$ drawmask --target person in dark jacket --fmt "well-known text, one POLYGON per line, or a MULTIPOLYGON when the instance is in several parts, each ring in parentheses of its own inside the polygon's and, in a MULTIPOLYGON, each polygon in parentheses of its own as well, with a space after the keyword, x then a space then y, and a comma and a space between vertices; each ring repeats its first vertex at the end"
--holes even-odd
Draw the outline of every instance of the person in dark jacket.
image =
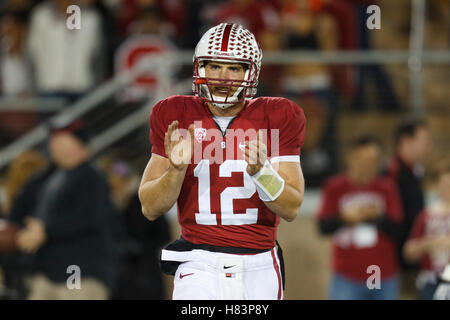
MULTIPOLYGON (((18 192, 11 205, 11 209, 7 218, 10 222, 14 223, 20 228, 25 228, 26 218, 32 214, 39 198, 41 187, 57 167, 53 164, 49 164, 48 166, 33 175, 29 179, 18 192)), ((8 298, 19 299, 25 299, 28 295, 28 290, 25 279, 29 276, 33 269, 33 255, 20 252, 12 252, 3 256, 5 279, 5 283, 9 290, 8 298)))
POLYGON ((406 119, 399 124, 396 130, 395 137, 395 156, 391 161, 386 174, 395 181, 400 194, 404 215, 403 225, 401 234, 399 238, 400 242, 399 258, 401 269, 410 269, 414 267, 406 262, 401 253, 401 249, 406 241, 408 237, 416 217, 424 208, 424 194, 422 184, 422 180, 424 175, 423 162, 430 153, 432 144, 430 130, 423 121, 416 119, 406 119))
POLYGON ((425 198, 422 183, 424 175, 424 168, 423 164, 427 156, 429 156, 432 148, 432 139, 430 130, 425 122, 419 119, 409 118, 401 121, 397 126, 394 137, 395 149, 395 154, 387 169, 387 175, 393 180, 397 187, 399 192, 404 213, 404 217, 398 237, 397 246, 397 251, 400 269, 401 289, 403 298, 416 298, 417 294, 415 286, 415 280, 417 276, 418 265, 406 261, 402 253, 405 244, 412 229, 414 221, 419 214, 425 208, 425 198))
POLYGON ((121 217, 126 230, 126 238, 124 242, 124 251, 121 258, 120 270, 118 284, 113 299, 126 300, 164 300, 166 293, 162 273, 159 266, 159 256, 161 248, 170 241, 170 227, 167 219, 163 216, 152 222, 148 221, 142 214, 141 207, 137 192, 131 198, 129 203, 121 217))
POLYGON ((78 121, 65 127, 53 127, 49 143, 49 150, 51 157, 57 168, 42 185, 39 197, 31 215, 25 219, 25 228, 19 232, 17 243, 22 252, 35 253, 34 261, 35 273, 31 281, 29 299, 107 299, 114 284, 116 273, 116 244, 114 235, 116 228, 116 215, 110 197, 109 189, 106 179, 100 171, 92 164, 87 146, 88 134, 82 123, 78 121))

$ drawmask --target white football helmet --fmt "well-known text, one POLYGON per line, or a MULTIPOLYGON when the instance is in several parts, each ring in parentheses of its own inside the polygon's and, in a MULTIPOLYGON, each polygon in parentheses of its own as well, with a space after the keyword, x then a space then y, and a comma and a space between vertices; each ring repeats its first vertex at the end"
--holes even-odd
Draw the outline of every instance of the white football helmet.
POLYGON ((248 30, 237 24, 225 23, 221 23, 207 31, 202 37, 196 47, 193 59, 193 91, 196 95, 204 98, 217 107, 224 109, 246 100, 253 98, 256 94, 262 58, 262 51, 257 42, 254 35, 248 30), (248 64, 243 81, 211 78, 206 78, 205 73, 205 61, 211 61, 241 63, 248 64), (213 95, 208 87, 212 80, 216 86, 219 81, 221 86, 228 87, 228 93, 226 97, 221 97, 213 95), (233 87, 238 89, 230 96, 233 87))

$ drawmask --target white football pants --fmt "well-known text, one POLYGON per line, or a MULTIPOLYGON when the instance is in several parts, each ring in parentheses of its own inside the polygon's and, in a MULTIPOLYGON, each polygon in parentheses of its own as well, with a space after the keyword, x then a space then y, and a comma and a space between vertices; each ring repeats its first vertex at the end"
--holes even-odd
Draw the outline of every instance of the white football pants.
POLYGON ((191 251, 176 251, 162 250, 161 260, 182 262, 174 275, 174 283, 173 300, 240 300, 244 299, 255 300, 283 300, 283 293, 280 264, 275 248, 269 251, 257 254, 249 255, 227 254, 195 249, 191 251))

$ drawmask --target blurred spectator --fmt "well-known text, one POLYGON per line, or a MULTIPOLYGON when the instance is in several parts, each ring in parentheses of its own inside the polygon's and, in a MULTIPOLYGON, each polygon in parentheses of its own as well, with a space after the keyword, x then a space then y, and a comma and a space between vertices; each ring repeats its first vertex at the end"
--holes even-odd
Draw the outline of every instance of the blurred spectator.
MULTIPOLYGON (((336 170, 335 147, 335 119, 337 109, 335 93, 332 86, 331 72, 329 66, 321 63, 303 63, 305 64, 290 65, 285 68, 281 83, 282 95, 295 101, 303 108, 308 119, 308 129, 302 156, 302 166, 306 179, 310 186, 318 186, 324 178, 336 170)), ((336 24, 332 16, 321 11, 321 7, 314 6, 314 2, 306 0, 286 1, 282 10, 280 36, 286 50, 312 50, 323 51, 336 49, 338 36, 336 24)))
POLYGON ((136 191, 139 185, 139 179, 130 166, 127 162, 121 160, 117 160, 109 163, 105 163, 106 169, 103 171, 107 172, 108 180, 109 184, 111 188, 112 199, 115 206, 118 210, 122 211, 126 209, 129 204, 131 198, 136 191))
POLYGON ((277 28, 279 23, 279 18, 277 13, 268 1, 244 0, 232 0, 224 2, 216 11, 213 23, 215 25, 224 22, 239 24, 248 29, 254 34, 259 43, 260 39, 265 31, 277 28))
POLYGON ((115 53, 115 65, 117 73, 130 69, 134 67, 145 59, 151 57, 159 58, 161 60, 153 68, 139 77, 122 92, 120 96, 121 102, 140 102, 145 101, 150 97, 154 95, 160 84, 172 81, 172 78, 179 65, 171 62, 170 51, 175 50, 175 46, 169 36, 170 34, 169 30, 170 26, 164 19, 160 8, 155 1, 139 0, 137 2, 139 10, 133 22, 128 25, 127 33, 129 35, 124 42, 120 44, 115 53), (157 69, 162 70, 163 74, 157 74, 157 69), (167 75, 167 79, 162 77, 167 75))
MULTIPOLYGON (((330 15, 335 21, 337 28, 336 40, 339 49, 344 50, 354 50, 358 47, 357 22, 358 21, 353 6, 345 0, 339 0, 335 1, 327 0, 310 0, 311 6, 320 10, 320 12, 330 15)), ((353 97, 355 89, 355 69, 354 65, 339 64, 330 66, 333 78, 333 85, 342 97, 346 98, 347 100, 353 97)))
MULTIPOLYGON (((363 64, 358 66, 358 71, 356 93, 351 105, 352 109, 356 111, 365 111, 370 104, 367 98, 369 85, 373 83, 376 95, 376 107, 381 110, 392 111, 399 110, 400 106, 399 101, 394 90, 391 79, 380 64, 363 64)), ((366 24, 368 16, 367 11, 368 6, 377 3, 377 1, 357 0, 350 0, 355 3, 354 8, 358 21, 357 25, 359 38, 359 49, 368 51, 373 49, 371 38, 371 34, 373 31, 368 29, 366 24)))
MULTIPOLYGON (((201 16, 203 24, 203 28, 225 22, 239 24, 253 32, 264 53, 272 51, 279 51, 282 46, 279 40, 279 35, 278 30, 280 21, 278 9, 272 1, 262 0, 264 1, 248 0, 232 0, 230 1, 220 1, 210 2, 204 5, 201 16)), ((279 66, 273 65, 265 65, 261 72, 258 90, 258 95, 266 96, 273 95, 275 96, 280 94, 280 88, 279 81, 281 70, 279 66)), ((197 31, 202 30, 196 26, 197 31)), ((197 42, 193 42, 192 45, 198 42, 198 38, 197 42)))
MULTIPOLYGON (((0 17, 0 96, 11 98, 16 98, 32 93, 31 69, 26 56, 27 18, 26 12, 14 9, 18 11, 9 10, 4 12, 0 17)), ((0 147, 4 144, 11 142, 15 138, 35 125, 37 118, 35 112, 12 111, 0 110, 0 147)))
POLYGON ((333 235, 333 273, 329 294, 331 299, 396 299, 398 294, 397 263, 395 240, 402 217, 401 207, 399 197, 395 187, 391 180, 378 176, 380 153, 380 148, 377 142, 371 137, 360 137, 353 142, 347 154, 347 172, 331 178, 325 183, 323 191, 323 199, 318 217, 320 230, 323 235, 333 235), (374 266, 379 268, 380 286, 375 289, 369 289, 367 285, 368 279, 373 271, 369 272, 368 266, 374 266))
POLYGON ((423 121, 415 119, 405 119, 400 122, 396 129, 394 140, 395 150, 395 154, 387 169, 387 174, 395 183, 399 191, 404 214, 404 218, 402 228, 399 235, 398 250, 398 256, 401 269, 402 295, 411 298, 416 296, 416 289, 414 286, 414 279, 416 278, 418 266, 407 262, 402 253, 404 245, 411 231, 414 221, 419 213, 424 209, 425 202, 422 184, 424 173, 424 168, 423 164, 427 156, 429 156, 432 146, 431 134, 429 129, 423 121))
POLYGON ((45 180, 33 213, 25 219, 25 228, 19 232, 17 243, 22 252, 35 253, 34 265, 36 273, 31 280, 29 299, 107 299, 114 284, 116 269, 116 248, 115 233, 117 229, 116 215, 110 198, 108 185, 103 175, 90 161, 87 146, 88 134, 82 123, 77 121, 63 128, 54 128, 49 143, 50 155, 58 168, 45 180), (80 289, 68 289, 67 284, 70 273, 68 266, 78 266, 81 272, 80 289))
MULTIPOLYGON (((55 165, 51 163, 42 170, 32 176, 22 187, 15 198, 8 216, 8 220, 16 224, 22 228, 25 226, 25 219, 33 214, 39 200, 42 187, 49 177, 55 170, 55 165)), ((8 289, 8 295, 13 298, 18 299, 27 299, 29 290, 25 280, 30 276, 33 270, 33 255, 19 252, 9 254, 5 255, 3 260, 5 272, 5 284, 8 289)))
POLYGON ((93 87, 98 81, 102 73, 97 70, 102 65, 101 46, 102 48, 101 19, 99 13, 91 7, 92 1, 83 1, 81 28, 72 30, 68 29, 66 23, 68 16, 66 12, 68 6, 72 4, 70 0, 46 0, 35 7, 32 13, 29 35, 29 54, 33 68, 35 85, 38 93, 44 96, 55 96, 76 99, 93 87))
MULTIPOLYGON (((3 185, 5 194, 5 200, 2 204, 4 214, 8 220, 15 222, 20 226, 20 219, 16 219, 18 216, 19 207, 22 208, 29 214, 28 205, 29 204, 23 196, 24 192, 32 182, 35 176, 46 170, 47 160, 39 152, 30 150, 22 153, 11 163, 6 173, 6 177, 3 185)), ((3 284, 4 298, 18 299, 22 299, 26 297, 26 287, 24 281, 25 274, 29 268, 29 261, 21 255, 16 253, 5 253, 0 255, 0 270, 3 275, 3 284)))
POLYGON ((420 261, 420 271, 416 283, 420 293, 420 298, 426 300, 431 300, 437 287, 439 277, 440 273, 444 271, 445 267, 450 261, 450 161, 447 159, 438 165, 436 181, 436 192, 438 199, 418 215, 415 220, 409 239, 404 246, 404 254, 406 259, 412 262, 416 262, 420 261))
POLYGON ((183 41, 180 41, 177 43, 180 47, 192 49, 197 44, 201 37, 201 36, 205 30, 203 30, 212 24, 208 23, 204 12, 208 12, 208 8, 210 8, 220 1, 213 1, 191 0, 186 0, 185 16, 185 33, 183 37, 183 41))
MULTIPOLYGON (((261 70, 258 87, 257 96, 279 96, 281 91, 281 82, 280 80, 283 74, 283 68, 278 64, 265 64, 261 70)), ((260 38, 260 45, 265 55, 274 52, 279 52, 282 47, 278 32, 274 30, 265 32, 260 38)))
POLYGON ((450 262, 449 262, 442 273, 439 278, 438 285, 436 289, 435 293, 433 297, 433 300, 450 300, 450 262))
POLYGON ((78 0, 78 4, 83 13, 86 9, 95 12, 100 16, 101 26, 100 34, 101 36, 100 52, 96 56, 94 63, 95 82, 100 82, 107 78, 111 77, 113 73, 114 63, 113 55, 116 46, 121 41, 118 33, 116 17, 117 13, 117 7, 114 12, 114 6, 118 5, 119 0, 78 0))
POLYGON ((56 168, 53 163, 49 163, 45 168, 39 171, 30 177, 17 194, 12 204, 11 208, 9 212, 8 219, 13 222, 22 227, 26 226, 25 225, 25 221, 26 217, 31 216, 35 210, 37 204, 40 200, 40 194, 42 190, 42 187, 49 177, 52 175, 56 168))
MULTIPOLYGON (((163 28, 165 36, 181 39, 186 31, 185 21, 186 17, 186 6, 185 1, 177 0, 163 1, 165 0, 121 0, 121 4, 119 6, 118 27, 122 34, 130 34, 130 26, 138 19, 142 19, 146 16, 152 21, 147 21, 148 25, 159 23, 158 27, 163 28)), ((141 21, 142 24, 145 21, 141 21)))
POLYGON ((11 163, 6 174, 5 180, 3 185, 5 194, 5 201, 2 205, 3 212, 9 214, 17 196, 30 179, 38 172, 45 168, 47 161, 43 155, 39 152, 30 150, 22 153, 11 163))
POLYGON ((145 300, 154 299, 160 300, 165 299, 166 292, 164 283, 162 273, 159 267, 159 256, 161 248, 171 240, 169 226, 166 217, 162 217, 150 223, 142 214, 142 209, 137 192, 131 197, 130 202, 121 215, 121 219, 126 229, 125 249, 122 254, 118 284, 113 299, 141 299, 145 300))
POLYGON ((4 5, 6 9, 16 11, 28 12, 36 3, 42 1, 40 0, 4 0, 4 5))
POLYGON ((165 20, 162 11, 155 1, 147 0, 137 0, 136 4, 138 10, 136 15, 132 22, 130 22, 126 30, 126 35, 141 34, 151 34, 164 36, 166 37, 174 33, 172 29, 171 31, 172 25, 165 20))
POLYGON ((0 81, 1 87, 1 94, 7 96, 14 96, 26 94, 31 92, 31 83, 30 78, 31 74, 26 61, 25 52, 25 42, 27 31, 27 25, 25 15, 19 12, 10 11, 6 13, 1 17, 0 24, 0 39, 1 43, 0 54, 0 63, 1 77, 0 81))
POLYGON ((153 222, 148 221, 143 215, 137 192, 139 182, 139 178, 132 170, 128 164, 123 161, 111 161, 105 160, 103 165, 108 173, 108 178, 111 188, 114 202, 119 212, 120 220, 124 233, 120 243, 121 250, 118 283, 111 298, 120 300, 137 299, 147 300, 152 299, 165 299, 165 288, 161 272, 159 268, 159 254, 161 247, 169 242, 170 238, 169 226, 164 216, 153 222))

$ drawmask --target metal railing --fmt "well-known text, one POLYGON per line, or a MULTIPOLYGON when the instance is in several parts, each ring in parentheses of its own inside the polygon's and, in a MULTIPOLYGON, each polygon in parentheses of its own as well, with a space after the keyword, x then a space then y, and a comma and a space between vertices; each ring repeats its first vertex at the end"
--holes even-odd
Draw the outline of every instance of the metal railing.
MULTIPOLYGON (((62 110, 55 116, 50 119, 50 123, 61 125, 67 124, 80 117, 84 114, 97 106, 102 102, 133 81, 146 69, 139 65, 134 69, 123 72, 99 87, 94 91, 73 104, 62 110)), ((49 131, 48 123, 42 123, 9 145, 3 148, 0 152, 0 168, 5 166, 22 152, 35 146, 42 142, 48 137, 49 131)))
MULTIPOLYGON (((139 127, 148 123, 150 113, 152 108, 158 101, 167 97, 171 93, 165 92, 169 94, 165 95, 159 94, 150 100, 137 110, 132 113, 109 128, 105 130, 97 136, 92 139, 89 146, 93 154, 97 154, 131 132, 138 127, 139 127)), ((187 79, 177 84, 172 90, 172 94, 187 94, 191 88, 192 79, 187 79)))
MULTIPOLYGON (((450 50, 428 51, 423 51, 425 22, 425 0, 413 0, 412 4, 410 46, 408 51, 391 50, 385 51, 328 51, 324 52, 310 51, 294 51, 272 52, 265 53, 263 59, 264 65, 277 64, 281 65, 317 62, 331 64, 384 64, 399 63, 409 65, 410 103, 415 114, 422 114, 424 109, 422 94, 423 87, 422 78, 423 64, 450 64, 450 50)), ((132 70, 121 73, 69 107, 65 108, 52 118, 51 122, 60 125, 68 124, 97 106, 118 91, 131 83, 145 72, 151 70, 158 75, 158 85, 156 96, 142 107, 101 133, 91 141, 90 147, 94 153, 98 153, 125 135, 146 122, 150 111, 155 102, 171 94, 187 92, 185 81, 170 91, 170 80, 167 72, 169 64, 192 64, 192 56, 193 52, 189 50, 170 53, 163 56, 145 60, 135 66, 132 70)), ((0 168, 6 165, 20 153, 25 150, 33 147, 47 138, 49 129, 46 124, 41 124, 0 151, 0 168)), ((13 109, 9 100, 6 106, 0 102, 0 111, 13 109)), ((28 109, 23 107, 14 110, 24 110, 28 109)), ((46 108, 53 108, 48 104, 46 108)))
MULTIPOLYGON (((137 77, 150 70, 158 74, 159 88, 155 97, 143 107, 135 112, 92 140, 93 151, 97 153, 130 131, 147 121, 151 106, 158 100, 166 97, 171 94, 186 93, 188 79, 176 88, 170 88, 168 76, 165 67, 168 63, 181 64, 192 64, 192 50, 172 53, 170 59, 168 57, 151 59, 139 64, 131 70, 122 72, 73 104, 64 108, 49 121, 55 124, 62 125, 67 124, 80 117, 96 107, 120 90, 135 81, 137 77)), ((297 63, 303 64, 313 62, 318 62, 330 64, 380 64, 399 63, 408 65, 410 69, 411 89, 411 103, 415 101, 413 112, 420 114, 423 109, 420 92, 423 87, 416 87, 423 82, 416 79, 421 77, 421 67, 417 68, 417 58, 421 66, 425 64, 450 64, 450 51, 424 51, 417 55, 411 53, 411 51, 384 50, 382 51, 337 51, 331 52, 303 51, 287 51, 266 53, 263 58, 264 65, 276 64, 283 65, 297 63)), ((49 131, 47 124, 41 124, 9 145, 0 150, 0 168, 5 166, 20 153, 37 145, 46 139, 49 131)), ((8 101, 9 106, 5 109, 0 103, 0 110, 12 110, 12 101, 8 101)), ((18 108, 17 110, 29 110, 26 108, 18 108)))
POLYGON ((0 97, 0 112, 6 111, 23 112, 52 112, 61 111, 66 104, 67 104, 67 100, 63 98, 51 97, 53 98, 27 96, 25 97, 16 97, 11 96, 7 97, 0 97))

